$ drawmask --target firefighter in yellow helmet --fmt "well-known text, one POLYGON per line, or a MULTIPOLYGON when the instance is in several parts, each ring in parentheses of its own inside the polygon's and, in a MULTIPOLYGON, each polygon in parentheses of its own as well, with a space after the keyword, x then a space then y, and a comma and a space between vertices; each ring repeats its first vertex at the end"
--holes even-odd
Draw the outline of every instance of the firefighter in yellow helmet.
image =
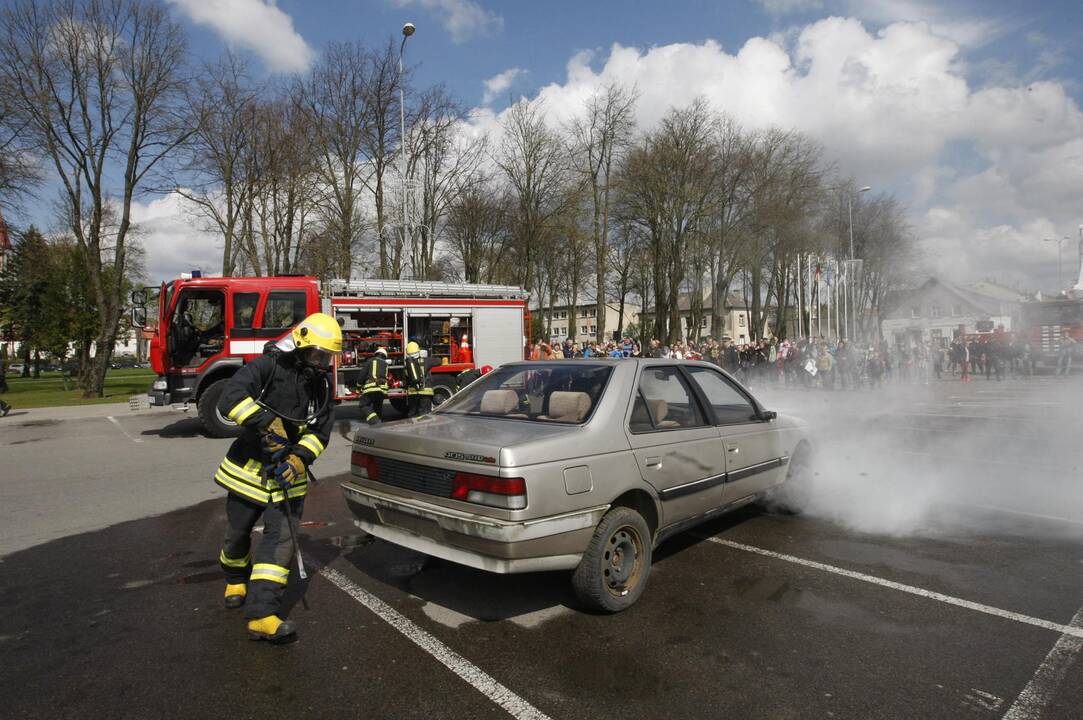
POLYGON ((230 379, 219 401, 218 412, 245 429, 230 447, 215 474, 215 482, 228 491, 226 510, 228 527, 218 561, 226 575, 225 604, 229 609, 244 606, 250 638, 281 641, 295 634, 295 624, 278 616, 289 576, 293 549, 288 519, 291 515, 295 529, 300 521, 308 482, 308 467, 323 453, 330 439, 333 421, 333 392, 328 374, 334 357, 342 351, 342 335, 338 322, 328 314, 314 313, 301 322, 286 337, 266 345, 264 354, 244 366, 230 379), (264 527, 260 544, 252 549, 251 531, 262 516, 264 527))
POLYGON ((407 409, 407 417, 412 417, 429 413, 432 408, 433 390, 421 357, 421 351, 418 343, 411 341, 406 345, 405 374, 408 400, 407 409))
POLYGON ((359 403, 361 419, 371 425, 381 424, 383 417, 383 404, 388 394, 388 371, 387 350, 383 347, 378 347, 372 356, 363 361, 361 373, 357 381, 361 395, 359 403))

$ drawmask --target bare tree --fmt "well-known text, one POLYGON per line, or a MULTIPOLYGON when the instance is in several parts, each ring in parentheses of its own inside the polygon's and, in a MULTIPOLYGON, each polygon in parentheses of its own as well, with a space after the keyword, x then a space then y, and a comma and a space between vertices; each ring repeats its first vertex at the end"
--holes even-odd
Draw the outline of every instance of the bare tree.
POLYGON ((412 113, 407 143, 409 148, 408 177, 415 190, 412 207, 407 210, 414 219, 409 228, 409 259, 412 276, 424 280, 433 274, 437 247, 450 206, 475 173, 486 149, 485 136, 473 140, 462 132, 463 109, 440 86, 421 94, 412 113))
MULTIPOLYGON (((389 39, 384 49, 366 53, 366 70, 363 87, 365 110, 361 139, 367 162, 365 184, 373 198, 375 209, 375 228, 378 246, 379 278, 400 278, 403 267, 406 227, 402 226, 397 233, 391 231, 386 206, 386 176, 401 151, 399 84, 407 79, 400 76, 397 55, 393 39, 389 39)), ((407 178, 399 178, 404 184, 407 178)))
POLYGON ((594 249, 597 331, 595 339, 601 343, 606 333, 605 316, 606 299, 605 294, 608 254, 611 181, 615 164, 631 140, 634 129, 634 108, 638 93, 618 84, 609 84, 586 100, 583 116, 577 117, 568 125, 572 144, 569 150, 576 171, 582 175, 589 187, 592 213, 591 234, 594 249))
MULTIPOLYGON (((367 130, 370 111, 369 56, 361 46, 350 43, 334 43, 329 46, 302 86, 294 88, 293 96, 307 115, 318 157, 320 200, 319 206, 324 226, 324 235, 330 246, 326 252, 332 273, 340 277, 351 277, 354 249, 361 240, 364 227, 363 212, 363 192, 368 171, 366 151, 370 142, 367 130)), ((378 197, 382 203, 382 190, 378 197)))
POLYGON ((179 153, 169 180, 169 189, 184 197, 223 239, 222 275, 227 277, 233 274, 239 231, 243 214, 251 200, 253 178, 243 164, 255 149, 251 147, 260 109, 258 99, 261 89, 253 85, 243 62, 230 52, 219 61, 205 67, 202 75, 194 84, 188 100, 190 111, 189 125, 197 129, 190 142, 179 153))
POLYGON ((511 218, 511 228, 517 252, 516 265, 520 272, 517 280, 528 292, 534 289, 538 257, 542 245, 551 235, 553 222, 564 210, 563 202, 568 198, 565 188, 568 171, 566 155, 557 135, 546 126, 538 103, 521 101, 512 106, 504 123, 502 143, 495 159, 510 185, 515 202, 515 211, 511 218))
POLYGON ((130 0, 21 0, 6 7, 1 14, 0 70, 14 93, 13 100, 27 120, 26 130, 54 168, 62 187, 66 222, 86 256, 89 279, 98 307, 99 320, 93 369, 84 392, 88 397, 101 396, 124 305, 128 233, 131 228, 131 203, 151 170, 193 132, 183 124, 179 105, 184 96, 185 43, 181 30, 163 6, 130 0), (116 230, 102 226, 108 209, 112 204, 119 205, 116 230))
POLYGON ((42 180, 42 173, 38 158, 38 148, 33 145, 33 133, 28 132, 29 121, 21 110, 10 77, 0 74, 0 208, 8 209, 18 207, 20 203, 32 193, 42 180))
POLYGON ((687 242, 707 224, 713 212, 713 192, 720 169, 716 147, 711 141, 717 121, 704 100, 697 100, 686 108, 670 110, 656 131, 646 136, 642 146, 630 151, 622 167, 620 211, 624 218, 639 225, 648 235, 653 261, 654 319, 657 335, 674 342, 680 339, 679 298, 688 266, 687 242))
POLYGON ((463 280, 474 283, 481 282, 492 283, 500 274, 504 259, 509 253, 508 234, 506 230, 506 200, 499 195, 491 180, 480 174, 473 178, 460 180, 461 188, 450 204, 447 225, 447 233, 451 254, 461 266, 463 280))

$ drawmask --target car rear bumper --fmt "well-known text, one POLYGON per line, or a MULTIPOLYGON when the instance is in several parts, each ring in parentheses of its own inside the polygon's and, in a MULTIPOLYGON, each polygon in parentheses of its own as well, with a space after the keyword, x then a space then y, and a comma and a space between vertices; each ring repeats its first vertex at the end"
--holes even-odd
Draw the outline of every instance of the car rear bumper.
POLYGON ((354 483, 342 483, 345 498, 360 528, 371 535, 423 553, 486 571, 503 574, 574 569, 578 564, 598 523, 610 506, 606 505, 533 520, 509 521, 485 517, 412 499, 407 499, 354 483))

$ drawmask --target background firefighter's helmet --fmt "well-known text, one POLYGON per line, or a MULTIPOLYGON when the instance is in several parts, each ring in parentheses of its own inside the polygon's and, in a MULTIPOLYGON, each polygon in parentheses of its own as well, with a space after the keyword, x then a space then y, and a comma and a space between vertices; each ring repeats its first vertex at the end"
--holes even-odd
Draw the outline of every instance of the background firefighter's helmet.
POLYGON ((386 359, 388 355, 388 352, 386 348, 381 346, 376 348, 375 354, 381 355, 386 359))
POLYGON ((298 349, 309 347, 315 347, 331 353, 342 353, 342 334, 341 329, 337 321, 329 315, 322 313, 313 313, 306 318, 293 329, 292 336, 294 346, 298 349))
POLYGON ((417 357, 420 353, 420 348, 417 342, 411 341, 406 345, 405 353, 409 356, 413 357, 417 357))

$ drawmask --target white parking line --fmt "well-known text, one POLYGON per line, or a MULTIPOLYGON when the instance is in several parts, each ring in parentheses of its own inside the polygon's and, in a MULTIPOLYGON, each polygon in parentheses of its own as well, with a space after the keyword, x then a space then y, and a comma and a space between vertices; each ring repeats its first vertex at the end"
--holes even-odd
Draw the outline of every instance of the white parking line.
POLYGON ((144 441, 142 439, 134 437, 125 430, 114 416, 107 416, 108 420, 118 427, 123 434, 131 440, 136 443, 141 443, 144 441))
MULTIPOLYGON (((1004 720, 1027 720, 1040 718, 1067 672, 1075 661, 1083 644, 1083 640, 1075 636, 1064 634, 1053 647, 1035 673, 1031 680, 1004 716, 1004 720)), ((1070 623, 1070 627, 1075 628, 1083 627, 1083 608, 1079 609, 1070 623)))
POLYGON ((1061 633, 1067 636, 1083 639, 1083 627, 1076 625, 1065 625, 978 603, 932 591, 837 567, 736 542, 715 537, 699 537, 724 546, 801 565, 903 592, 986 614, 1061 633))
POLYGON ((319 573, 356 600, 432 656, 461 678, 514 717, 526 720, 551 720, 546 715, 411 621, 381 600, 351 581, 344 575, 333 569, 325 567, 319 573))

